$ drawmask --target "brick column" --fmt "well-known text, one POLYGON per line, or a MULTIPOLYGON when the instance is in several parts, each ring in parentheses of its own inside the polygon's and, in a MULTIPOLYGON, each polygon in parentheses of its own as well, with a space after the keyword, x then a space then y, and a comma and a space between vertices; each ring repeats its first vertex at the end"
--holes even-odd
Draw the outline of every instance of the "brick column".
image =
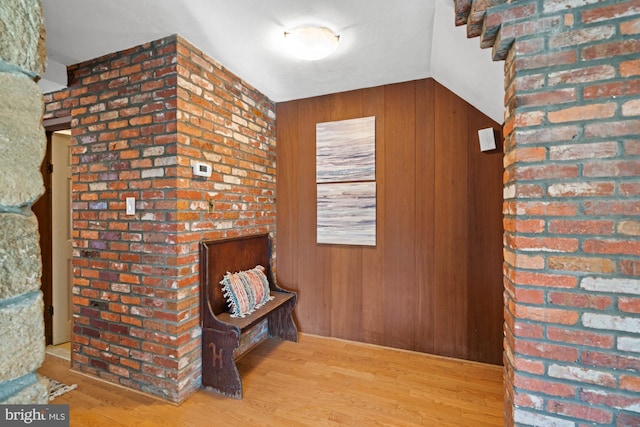
POLYGON ((40 196, 44 190, 40 167, 43 158, 46 141, 44 130, 41 124, 43 108, 42 94, 34 79, 43 74, 45 58, 43 17, 39 0, 18 0, 0 2, 0 379, 0 404, 48 403, 47 384, 34 373, 44 361, 45 347, 42 294, 40 290, 41 264, 37 221, 30 207, 40 196))
MULTIPOLYGON (((600 425, 623 426, 640 425, 640 188, 640 59, 640 4, 636 1, 530 1, 526 0, 474 12, 476 18, 484 15, 482 46, 493 46, 494 59, 505 59, 506 106, 504 175, 505 419, 507 425, 563 426, 600 425)), ((459 1, 458 10, 464 9, 464 1, 459 1)))
POLYGON ((179 403, 199 388, 201 372, 199 312, 199 244, 201 240, 269 232, 275 230, 275 120, 273 103, 180 36, 171 36, 68 67, 69 89, 46 95, 46 117, 72 116, 74 269, 73 310, 74 314, 72 367, 103 379, 179 403), (197 161, 209 163, 213 170, 211 178, 194 176, 192 165, 197 161), (136 198, 136 215, 126 215, 125 198, 136 198))

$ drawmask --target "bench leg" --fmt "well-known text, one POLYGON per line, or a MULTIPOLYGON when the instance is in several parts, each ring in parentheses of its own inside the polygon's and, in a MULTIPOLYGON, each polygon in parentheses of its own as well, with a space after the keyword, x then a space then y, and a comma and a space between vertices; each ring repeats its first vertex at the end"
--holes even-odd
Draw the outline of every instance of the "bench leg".
POLYGON ((203 386, 212 388, 215 391, 226 396, 238 399, 242 399, 242 383, 234 359, 234 350, 239 346, 239 336, 235 330, 220 331, 209 329, 203 329, 202 334, 202 382, 203 386))
POLYGON ((298 331, 293 320, 293 311, 295 304, 295 298, 290 300, 278 310, 277 310, 269 315, 268 332, 270 337, 289 341, 298 342, 298 331))

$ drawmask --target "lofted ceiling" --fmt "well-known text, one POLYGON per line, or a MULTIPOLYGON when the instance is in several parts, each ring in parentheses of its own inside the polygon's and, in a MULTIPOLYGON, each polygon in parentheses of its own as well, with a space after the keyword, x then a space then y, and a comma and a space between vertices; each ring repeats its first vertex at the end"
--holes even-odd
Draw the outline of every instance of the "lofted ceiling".
POLYGON ((503 63, 491 61, 491 51, 479 49, 479 39, 466 39, 466 27, 455 27, 453 0, 405 0, 394 2, 386 0, 47 0, 41 0, 44 9, 48 58, 47 71, 40 83, 43 92, 58 90, 66 86, 66 66, 125 49, 173 34, 179 34, 275 102, 279 102, 430 77, 447 87, 499 123, 503 122, 503 63), (306 24, 319 24, 330 28, 340 35, 340 44, 336 52, 324 60, 310 62, 292 58, 282 47, 284 31, 306 24))

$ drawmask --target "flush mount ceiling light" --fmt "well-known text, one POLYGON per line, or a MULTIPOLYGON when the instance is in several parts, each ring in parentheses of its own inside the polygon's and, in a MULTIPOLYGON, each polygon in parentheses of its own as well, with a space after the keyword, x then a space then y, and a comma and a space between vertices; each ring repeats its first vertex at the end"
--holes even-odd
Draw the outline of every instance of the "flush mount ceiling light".
POLYGON ((285 31, 284 35, 286 44, 290 52, 295 56, 301 59, 312 61, 321 59, 327 57, 336 50, 338 46, 339 36, 329 29, 325 27, 307 26, 300 27, 290 31, 285 31))

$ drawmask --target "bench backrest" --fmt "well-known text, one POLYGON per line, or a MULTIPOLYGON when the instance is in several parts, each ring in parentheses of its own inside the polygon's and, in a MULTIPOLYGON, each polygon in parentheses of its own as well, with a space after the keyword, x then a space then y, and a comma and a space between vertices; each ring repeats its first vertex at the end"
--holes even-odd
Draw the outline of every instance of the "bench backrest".
MULTIPOLYGON (((270 260, 271 255, 269 234, 258 235, 211 241, 204 241, 200 243, 200 263, 201 299, 206 297, 214 315, 229 311, 229 307, 222 293, 220 282, 228 271, 232 273, 250 269, 258 265, 264 266, 266 270, 266 275, 270 283, 270 289, 275 289, 272 280, 270 260)), ((204 307, 205 301, 201 301, 201 307, 204 307)))

